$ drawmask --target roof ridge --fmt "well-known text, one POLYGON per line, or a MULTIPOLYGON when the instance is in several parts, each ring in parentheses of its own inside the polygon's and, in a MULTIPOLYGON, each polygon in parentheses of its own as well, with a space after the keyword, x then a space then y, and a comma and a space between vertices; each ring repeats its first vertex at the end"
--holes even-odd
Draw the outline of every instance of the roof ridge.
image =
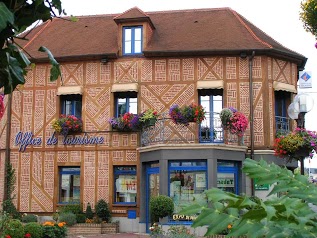
POLYGON ((189 9, 185 9, 171 10, 151 11, 145 12, 146 14, 159 13, 164 13, 181 12, 190 12, 203 11, 220 10, 227 10, 232 8, 228 7, 219 7, 217 8, 205 8, 189 9))
POLYGON ((229 9, 232 13, 243 26, 244 26, 254 39, 258 41, 262 44, 269 47, 269 48, 273 48, 272 45, 271 45, 258 37, 252 30, 241 18, 237 12, 231 9, 229 9))

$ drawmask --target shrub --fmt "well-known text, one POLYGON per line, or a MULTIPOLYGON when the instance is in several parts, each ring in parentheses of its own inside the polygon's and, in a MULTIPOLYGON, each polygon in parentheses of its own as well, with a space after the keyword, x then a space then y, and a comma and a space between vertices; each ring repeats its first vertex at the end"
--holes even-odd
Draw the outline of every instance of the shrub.
POLYGON ((28 214, 24 216, 22 216, 22 222, 27 223, 33 222, 37 222, 37 216, 33 214, 28 214))
POLYGON ((67 230, 64 222, 57 223, 49 221, 48 221, 44 223, 42 227, 43 231, 43 237, 46 238, 65 238, 67 235, 67 230))
POLYGON ((25 234, 27 234, 27 233, 31 235, 31 238, 42 238, 43 232, 42 226, 39 223, 35 222, 28 222, 30 223, 25 224, 24 229, 25 234))
POLYGON ((97 203, 95 207, 95 211, 97 216, 103 221, 110 222, 111 216, 110 210, 108 204, 105 200, 101 199, 97 202, 97 203))
POLYGON ((3 233, 4 235, 8 235, 13 238, 23 238, 24 236, 24 228, 20 220, 14 219, 10 219, 6 224, 6 228, 5 228, 3 233))
POLYGON ((76 218, 76 222, 79 223, 86 223, 86 215, 84 214, 75 214, 76 218))
POLYGON ((165 195, 157 195, 159 196, 151 197, 150 202, 150 210, 151 218, 153 222, 158 222, 159 220, 159 218, 161 218, 172 215, 174 210, 174 204, 172 198, 169 197, 165 195))
POLYGON ((87 219, 92 219, 94 215, 92 211, 92 209, 90 203, 87 203, 86 213, 85 214, 87 219))
POLYGON ((70 212, 74 214, 83 214, 83 212, 82 205, 80 204, 67 204, 69 205, 62 206, 60 209, 59 213, 66 213, 70 212))
POLYGON ((64 222, 69 226, 74 226, 72 225, 76 224, 77 220, 76 222, 76 216, 75 214, 70 212, 65 212, 67 213, 60 213, 58 221, 59 223, 64 222))
POLYGON ((167 232, 167 237, 178 238, 195 238, 195 236, 196 235, 190 234, 190 230, 184 226, 170 226, 167 232))

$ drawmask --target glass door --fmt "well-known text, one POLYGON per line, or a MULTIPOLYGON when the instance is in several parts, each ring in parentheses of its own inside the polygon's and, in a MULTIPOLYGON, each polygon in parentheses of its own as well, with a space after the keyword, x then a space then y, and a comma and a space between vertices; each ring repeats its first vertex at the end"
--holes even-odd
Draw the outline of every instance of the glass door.
POLYGON ((151 221, 149 205, 150 199, 151 197, 158 196, 159 194, 159 168, 157 167, 153 167, 155 168, 148 168, 146 171, 146 231, 149 232, 149 228, 151 225, 151 221))

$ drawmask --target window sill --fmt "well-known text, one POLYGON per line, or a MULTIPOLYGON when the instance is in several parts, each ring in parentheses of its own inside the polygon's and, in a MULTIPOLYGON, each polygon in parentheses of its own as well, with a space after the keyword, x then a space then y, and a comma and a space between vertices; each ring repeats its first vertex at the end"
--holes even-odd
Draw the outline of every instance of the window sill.
POLYGON ((137 207, 137 206, 136 202, 135 204, 123 203, 113 203, 112 206, 115 207, 115 206, 120 207, 128 207, 126 206, 131 207, 137 207))

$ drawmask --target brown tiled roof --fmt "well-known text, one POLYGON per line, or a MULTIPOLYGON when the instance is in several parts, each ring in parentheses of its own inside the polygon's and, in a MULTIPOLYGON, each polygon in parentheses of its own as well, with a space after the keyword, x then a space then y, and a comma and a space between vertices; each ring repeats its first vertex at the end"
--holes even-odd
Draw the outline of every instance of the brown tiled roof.
POLYGON ((228 55, 236 55, 242 52, 250 53, 255 49, 256 55, 265 54, 285 58, 295 62, 300 66, 304 66, 307 60, 304 56, 293 51, 285 47, 277 42, 232 9, 226 8, 186 10, 151 12, 144 13, 139 8, 133 8, 121 14, 87 16, 78 17, 78 22, 70 22, 69 20, 57 19, 43 23, 28 35, 29 42, 27 42, 25 48, 35 59, 40 60, 46 58, 45 54, 37 51, 39 46, 43 45, 50 49, 54 56, 59 60, 91 58, 118 57, 118 27, 115 20, 122 21, 135 18, 142 19, 149 18, 155 27, 152 38, 149 43, 144 49, 144 54, 146 57, 155 56, 166 56, 219 55, 223 54, 228 55))

